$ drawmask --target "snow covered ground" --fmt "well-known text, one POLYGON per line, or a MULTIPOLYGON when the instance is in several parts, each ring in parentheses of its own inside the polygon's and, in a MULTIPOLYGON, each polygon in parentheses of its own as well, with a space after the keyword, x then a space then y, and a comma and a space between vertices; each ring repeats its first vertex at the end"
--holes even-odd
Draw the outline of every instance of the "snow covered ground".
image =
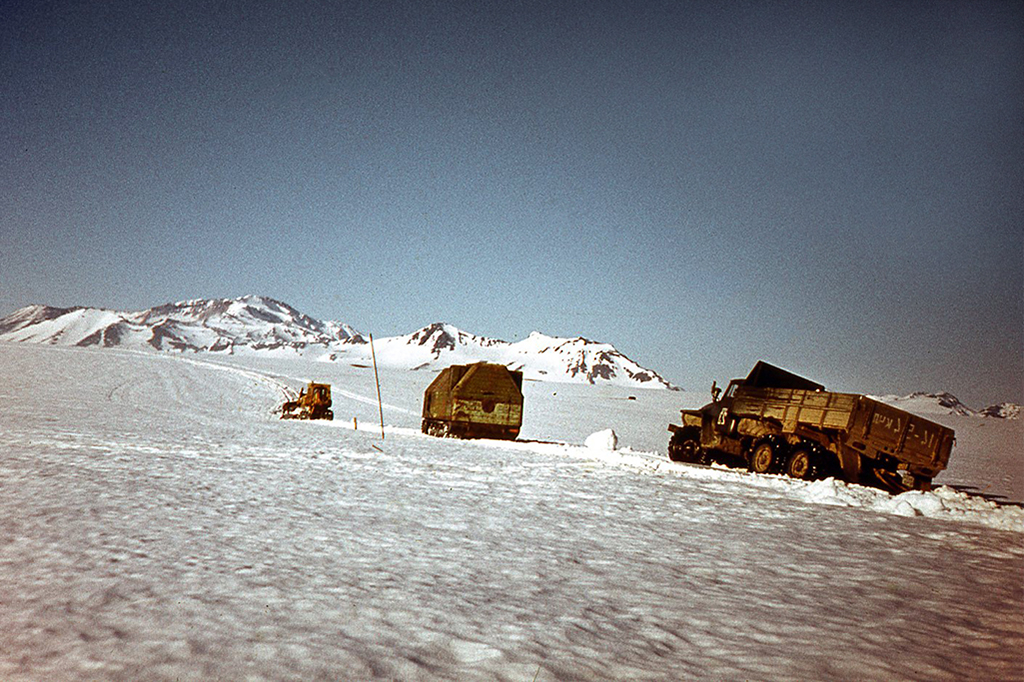
MULTIPOLYGON (((0 344, 0 680, 410 679, 551 680, 632 679, 905 679, 909 680, 1024 679, 1024 511, 949 488, 897 496, 829 480, 810 483, 666 461, 667 425, 682 407, 704 403, 704 394, 527 382, 522 443, 438 440, 418 434, 420 399, 432 372, 382 372, 386 437, 381 440, 372 369, 331 363, 247 358, 212 361, 201 356, 0 344), (273 412, 284 396, 312 378, 333 383, 335 422, 281 422, 273 412), (619 451, 589 446, 586 437, 607 427, 616 430, 619 451)), ((1020 501, 1024 450, 1021 422, 951 415, 937 418, 958 430, 950 470, 935 481, 1020 501)))

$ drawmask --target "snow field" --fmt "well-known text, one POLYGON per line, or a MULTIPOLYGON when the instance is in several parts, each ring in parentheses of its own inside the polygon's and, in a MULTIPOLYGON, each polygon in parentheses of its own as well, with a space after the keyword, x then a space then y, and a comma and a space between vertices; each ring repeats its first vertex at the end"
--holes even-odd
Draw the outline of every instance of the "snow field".
MULTIPOLYGON (((512 680, 669 679, 1019 679, 1024 674, 1023 535, 968 522, 880 513, 859 497, 865 489, 826 481, 809 484, 727 470, 674 464, 642 449, 642 437, 670 421, 642 394, 633 402, 609 392, 578 400, 562 386, 528 384, 526 438, 577 443, 608 425, 614 428, 623 450, 545 442, 465 442, 427 438, 417 432, 419 393, 396 388, 413 373, 383 377, 388 434, 382 442, 364 370, 334 385, 336 422, 281 422, 273 413, 283 389, 321 378, 300 367, 216 367, 186 358, 0 344, 0 677, 7 679, 453 679, 512 680)), ((939 491, 900 501, 923 508, 960 493, 939 491)))

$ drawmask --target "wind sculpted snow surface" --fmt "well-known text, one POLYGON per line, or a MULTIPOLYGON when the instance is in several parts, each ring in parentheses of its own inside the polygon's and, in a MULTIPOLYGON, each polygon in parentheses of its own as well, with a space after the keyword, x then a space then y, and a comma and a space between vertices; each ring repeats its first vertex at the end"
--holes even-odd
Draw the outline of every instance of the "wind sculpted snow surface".
POLYGON ((742 472, 669 463, 656 451, 681 395, 646 391, 632 400, 621 390, 527 383, 523 443, 431 439, 417 433, 418 403, 429 376, 406 372, 382 375, 387 433, 381 440, 371 374, 362 368, 316 367, 305 364, 222 365, 185 356, 0 344, 0 680, 402 679, 407 680, 777 679, 1020 680, 1024 674, 1024 527, 1018 506, 1002 506, 946 488, 902 498, 829 480, 809 484, 742 472), (279 421, 274 411, 284 395, 312 378, 333 381, 336 419, 333 423, 279 421), (586 436, 607 427, 618 433, 582 444, 586 436))

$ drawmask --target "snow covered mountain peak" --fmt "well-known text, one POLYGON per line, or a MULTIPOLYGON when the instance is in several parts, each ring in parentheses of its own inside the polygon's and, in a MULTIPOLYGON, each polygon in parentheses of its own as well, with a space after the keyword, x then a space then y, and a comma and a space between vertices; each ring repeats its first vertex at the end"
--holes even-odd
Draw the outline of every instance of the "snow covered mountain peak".
POLYGON ((1021 413, 1021 405, 1010 402, 1004 402, 986 407, 979 412, 982 416, 1011 420, 1019 420, 1021 413))
POLYGON ((468 333, 446 322, 434 322, 404 337, 409 345, 420 346, 428 349, 438 358, 442 352, 455 350, 458 346, 487 346, 491 341, 468 333))
POLYGON ((956 414, 964 416, 969 416, 975 414, 976 412, 962 403, 957 397, 948 392, 930 393, 920 392, 916 392, 907 397, 911 400, 933 401, 943 410, 947 411, 952 414, 956 414))
POLYGON ((508 345, 505 341, 478 336, 464 331, 446 322, 435 322, 405 337, 410 345, 417 345, 429 348, 438 357, 445 351, 453 351, 461 347, 468 348, 485 348, 503 345, 508 345))
POLYGON ((161 320, 170 320, 208 324, 246 325, 251 326, 280 325, 296 326, 307 330, 324 331, 323 323, 306 316, 285 303, 263 296, 248 295, 234 299, 197 299, 159 306, 137 314, 139 321, 146 322, 161 320))
POLYGON ((197 299, 159 306, 142 312, 126 315, 126 321, 153 328, 160 342, 150 344, 163 349, 165 334, 170 336, 166 343, 180 349, 203 350, 228 350, 242 345, 257 349, 286 347, 304 348, 310 345, 324 345, 336 341, 362 342, 362 336, 348 325, 323 322, 307 316, 286 303, 264 296, 249 295, 233 299, 197 299), (211 333, 216 337, 210 342, 211 333))
POLYGON ((522 371, 528 379, 591 383, 609 383, 654 388, 674 388, 655 372, 640 366, 619 352, 611 344, 597 343, 580 337, 570 338, 553 337, 534 331, 524 340, 514 343, 473 335, 445 322, 435 322, 408 335, 380 340, 378 356, 387 364, 419 369, 480 361, 495 362, 522 371))
POLYGON ((80 308, 60 308, 42 305, 29 305, 12 313, 0 321, 0 336, 27 327, 39 324, 55 319, 79 309, 80 308))
POLYGON ((284 347, 300 348, 337 342, 362 342, 362 336, 346 325, 322 322, 306 316, 288 305, 267 297, 246 296, 238 299, 197 299, 166 304, 138 312, 122 312, 90 308, 56 308, 44 306, 27 306, 0 320, 0 340, 66 345, 143 348, 150 347, 158 350, 223 351, 234 352, 235 348, 268 349, 284 347))

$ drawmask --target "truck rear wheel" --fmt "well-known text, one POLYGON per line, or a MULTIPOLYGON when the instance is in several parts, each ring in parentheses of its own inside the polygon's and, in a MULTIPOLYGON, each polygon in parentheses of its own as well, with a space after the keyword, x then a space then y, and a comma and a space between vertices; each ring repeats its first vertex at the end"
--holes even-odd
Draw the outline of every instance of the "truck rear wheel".
POLYGON ((778 469, 778 461, 781 455, 779 446, 769 441, 763 441, 756 445, 750 454, 749 463, 749 469, 756 473, 772 473, 778 469))
POLYGON ((796 479, 808 480, 816 477, 818 468, 817 457, 811 448, 799 447, 787 458, 784 472, 789 476, 796 479))

